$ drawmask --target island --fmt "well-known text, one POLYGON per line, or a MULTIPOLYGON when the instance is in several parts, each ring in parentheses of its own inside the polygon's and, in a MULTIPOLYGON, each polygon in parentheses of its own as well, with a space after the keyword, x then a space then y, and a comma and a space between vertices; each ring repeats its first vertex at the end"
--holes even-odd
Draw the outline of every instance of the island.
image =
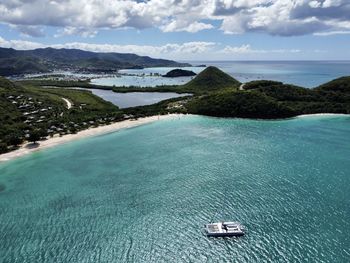
POLYGON ((277 119, 288 118, 304 114, 327 113, 335 113, 350 114, 350 77, 339 78, 312 89, 305 88, 279 82, 266 80, 252 81, 244 84, 217 68, 209 66, 186 84, 178 86, 163 86, 147 89, 147 92, 166 92, 187 93, 192 95, 162 101, 156 104, 122 109, 94 95, 89 91, 68 88, 72 87, 109 89, 116 92, 126 92, 145 91, 145 88, 133 87, 111 87, 92 85, 85 81, 53 81, 49 80, 13 81, 0 77, 0 154, 17 149, 24 142, 34 142, 56 136, 63 136, 81 131, 93 127, 103 126, 122 121, 169 114, 194 114, 218 117, 232 117, 262 119, 277 119), (50 89, 50 85, 57 87, 50 89))
POLYGON ((176 69, 172 70, 168 72, 164 75, 162 76, 165 77, 169 78, 182 77, 191 77, 196 75, 196 73, 192 72, 194 71, 180 69, 176 69))

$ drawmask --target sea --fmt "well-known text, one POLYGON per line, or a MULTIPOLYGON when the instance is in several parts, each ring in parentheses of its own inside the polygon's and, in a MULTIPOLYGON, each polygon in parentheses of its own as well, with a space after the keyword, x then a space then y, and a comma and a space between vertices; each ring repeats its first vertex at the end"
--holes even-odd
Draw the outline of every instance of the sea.
POLYGON ((166 120, 91 138, 87 138, 34 153, 21 158, 0 164, 0 262, 216 262, 350 262, 350 117, 338 115, 307 116, 283 120, 268 121, 214 118, 189 115, 166 120), (239 221, 247 228, 246 235, 239 238, 208 238, 203 232, 204 223, 223 220, 239 221))
MULTIPOLYGON (((295 85, 308 88, 313 88, 332 80, 344 76, 350 76, 350 61, 183 61, 191 64, 194 67, 184 67, 183 69, 192 71, 198 74, 206 68, 202 65, 209 66, 216 66, 225 72, 243 83, 255 80, 273 80, 295 85)), ((124 108, 154 104, 162 100, 184 96, 192 94, 178 94, 170 92, 165 93, 147 92, 153 87, 165 85, 182 85, 187 83, 195 77, 189 77, 167 78, 161 77, 171 70, 176 69, 171 67, 153 67, 155 68, 133 69, 128 69, 120 70, 121 75, 111 76, 99 76, 91 74, 79 74, 71 72, 55 72, 71 76, 81 78, 90 78, 92 84, 109 86, 140 87, 144 88, 144 92, 122 93, 118 93, 108 90, 89 89, 92 93, 114 104, 120 108, 124 108)), ((26 77, 39 77, 38 73, 26 77)))
MULTIPOLYGON (((199 65, 216 66, 222 70, 243 83, 255 80, 261 80, 265 79, 279 81, 308 88, 312 88, 320 85, 339 77, 346 76, 350 76, 350 61, 183 61, 190 63, 194 67, 183 68, 198 73, 205 69, 205 67, 198 67, 199 65)), ((120 73, 125 74, 120 77, 92 78, 92 84, 112 86, 131 86, 152 87, 162 85, 179 85, 187 83, 193 77, 165 78, 160 76, 175 68, 166 68, 153 68, 137 69, 121 70, 120 73)))

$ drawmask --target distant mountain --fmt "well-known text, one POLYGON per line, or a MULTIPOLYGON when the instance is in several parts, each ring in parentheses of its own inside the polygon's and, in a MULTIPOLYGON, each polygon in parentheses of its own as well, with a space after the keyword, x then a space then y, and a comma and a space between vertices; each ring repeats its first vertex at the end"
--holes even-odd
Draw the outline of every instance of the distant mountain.
POLYGON ((119 69, 153 67, 176 67, 191 66, 186 63, 179 63, 171 60, 157 59, 146 56, 139 56, 135 54, 121 53, 99 53, 74 49, 61 49, 47 48, 31 50, 17 50, 10 48, 0 48, 0 75, 5 76, 32 73, 37 73, 50 72, 56 70, 70 70, 80 72, 113 72, 119 69))

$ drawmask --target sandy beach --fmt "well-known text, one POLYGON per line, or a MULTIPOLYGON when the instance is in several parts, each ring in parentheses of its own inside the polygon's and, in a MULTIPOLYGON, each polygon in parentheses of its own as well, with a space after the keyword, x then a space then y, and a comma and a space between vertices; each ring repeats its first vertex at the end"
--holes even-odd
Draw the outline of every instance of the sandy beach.
POLYGON ((314 117, 322 117, 322 116, 326 117, 330 117, 335 116, 333 117, 342 116, 349 116, 349 114, 333 113, 316 113, 314 114, 304 114, 296 116, 296 118, 314 117))
POLYGON ((170 114, 168 115, 152 116, 138 119, 136 120, 127 120, 119 122, 114 123, 109 125, 101 126, 81 131, 76 134, 70 134, 59 137, 48 138, 48 139, 44 141, 40 141, 37 147, 33 147, 33 144, 29 143, 26 143, 20 146, 20 148, 14 151, 3 154, 0 155, 0 162, 8 161, 31 153, 63 144, 80 139, 109 133, 118 131, 122 129, 135 127, 160 120, 163 120, 173 118, 179 118, 182 114, 170 114))

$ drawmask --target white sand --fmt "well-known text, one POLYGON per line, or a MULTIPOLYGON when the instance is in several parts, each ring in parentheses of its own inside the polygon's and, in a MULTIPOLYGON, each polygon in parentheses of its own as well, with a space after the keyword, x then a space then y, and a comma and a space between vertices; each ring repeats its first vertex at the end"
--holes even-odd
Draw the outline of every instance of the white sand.
POLYGON ((137 120, 127 120, 119 122, 114 123, 109 125, 102 126, 81 131, 77 134, 73 134, 65 135, 61 137, 56 137, 50 138, 44 141, 40 141, 38 147, 30 148, 32 145, 31 143, 27 143, 23 145, 18 149, 14 151, 0 155, 0 162, 8 161, 31 153, 63 144, 83 138, 104 134, 114 132, 122 129, 134 127, 145 124, 153 122, 158 120, 162 120, 172 118, 178 118, 183 115, 177 114, 168 114, 170 115, 153 116, 149 117, 141 118, 137 120))
POLYGON ((333 113, 319 113, 315 114, 307 114, 295 116, 298 118, 301 117, 301 118, 308 117, 319 117, 321 116, 328 117, 335 116, 333 117, 340 116, 350 116, 349 114, 333 113))

